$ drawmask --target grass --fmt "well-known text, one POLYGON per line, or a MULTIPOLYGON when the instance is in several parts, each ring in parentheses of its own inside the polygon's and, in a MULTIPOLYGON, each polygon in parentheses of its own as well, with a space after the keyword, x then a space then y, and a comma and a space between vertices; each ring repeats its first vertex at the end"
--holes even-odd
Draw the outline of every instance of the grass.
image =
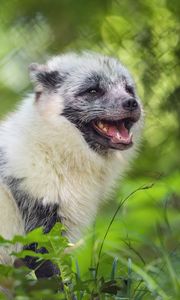
MULTIPOLYGON (((180 282, 178 277, 180 269, 179 234, 178 230, 179 218, 176 200, 179 193, 177 182, 179 178, 179 174, 175 174, 169 178, 162 178, 155 184, 142 185, 140 181, 126 181, 121 190, 121 197, 118 192, 116 196, 119 203, 113 213, 112 202, 108 205, 98 219, 92 231, 87 234, 83 245, 77 246, 75 250, 67 251, 68 241, 60 233, 63 228, 58 223, 49 234, 43 235, 40 227, 24 237, 15 237, 13 241, 0 240, 0 244, 6 246, 10 243, 20 242, 24 245, 36 241, 41 246, 46 247, 49 253, 45 254, 35 254, 41 259, 50 259, 60 267, 61 276, 47 280, 37 280, 33 272, 24 267, 16 269, 9 266, 0 266, 0 284, 10 290, 15 300, 25 300, 36 299, 40 300, 71 299, 83 300, 87 299, 102 300, 108 299, 161 300, 171 299, 176 300, 180 299, 180 282)), ((16 255, 21 258, 28 254, 35 255, 26 250, 16 255)), ((9 299, 4 295, 0 293, 0 299, 9 299)))

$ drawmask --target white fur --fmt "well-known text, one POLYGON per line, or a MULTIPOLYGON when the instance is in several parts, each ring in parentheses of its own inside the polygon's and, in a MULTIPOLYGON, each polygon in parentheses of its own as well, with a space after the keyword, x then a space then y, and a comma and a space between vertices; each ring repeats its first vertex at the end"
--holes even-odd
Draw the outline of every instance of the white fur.
MULTIPOLYGON (((3 172, 5 176, 12 176, 16 178, 24 178, 21 184, 23 189, 35 198, 42 199, 44 204, 51 203, 58 203, 60 207, 59 213, 67 229, 67 234, 70 241, 74 242, 79 238, 81 233, 92 221, 95 217, 99 206, 102 200, 106 199, 117 181, 129 164, 135 153, 140 135, 140 126, 139 122, 133 126, 134 138, 134 146, 130 149, 123 151, 110 150, 107 155, 100 155, 90 148, 79 131, 74 125, 61 115, 63 108, 63 97, 55 93, 51 92, 45 91, 37 101, 35 95, 31 95, 25 99, 16 112, 12 113, 0 126, 0 147, 5 152, 8 163, 3 172)), ((22 221, 14 200, 8 192, 0 189, 0 234, 7 238, 11 238, 15 233, 23 234, 24 230, 22 221)), ((54 59, 49 66, 53 69, 54 59)))

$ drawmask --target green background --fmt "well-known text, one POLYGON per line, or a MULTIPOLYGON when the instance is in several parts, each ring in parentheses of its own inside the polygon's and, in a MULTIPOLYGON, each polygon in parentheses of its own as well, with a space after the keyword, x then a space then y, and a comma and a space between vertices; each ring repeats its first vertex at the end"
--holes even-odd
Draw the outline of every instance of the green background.
MULTIPOLYGON (((90 49, 103 53, 117 56, 129 69, 134 76, 139 94, 145 108, 145 128, 139 154, 128 173, 122 180, 112 200, 103 207, 97 218, 96 224, 89 230, 84 244, 77 253, 81 273, 86 275, 89 266, 96 263, 98 249, 110 221, 119 203, 132 192, 143 185, 149 186, 153 183, 151 188, 139 191, 127 200, 116 217, 110 229, 104 244, 99 271, 105 278, 110 270, 113 257, 123 258, 128 262, 128 257, 152 278, 167 295, 171 295, 173 299, 178 299, 179 291, 178 277, 180 266, 178 265, 180 257, 179 249, 180 241, 179 235, 180 221, 180 116, 180 88, 179 84, 180 72, 179 64, 180 56, 180 26, 179 22, 180 12, 180 2, 176 0, 167 1, 163 0, 120 0, 97 0, 85 1, 81 0, 27 1, 14 0, 10 1, 0 0, 0 114, 2 118, 10 111, 14 109, 17 102, 21 100, 32 88, 28 76, 28 65, 32 62, 45 62, 49 56, 72 50, 90 49)), ((125 276, 127 266, 121 260, 121 266, 118 270, 120 276, 125 276)), ((150 293, 138 299, 161 299, 150 293)))

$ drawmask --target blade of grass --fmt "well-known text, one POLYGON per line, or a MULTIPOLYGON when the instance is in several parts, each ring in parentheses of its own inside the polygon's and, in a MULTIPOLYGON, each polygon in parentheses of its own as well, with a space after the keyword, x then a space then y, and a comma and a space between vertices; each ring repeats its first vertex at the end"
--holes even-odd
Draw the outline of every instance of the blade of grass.
POLYGON ((132 266, 132 262, 130 258, 128 258, 128 273, 127 288, 127 293, 130 300, 131 294, 131 286, 132 278, 131 280, 132 266))
POLYGON ((103 246, 109 231, 118 213, 126 201, 136 193, 139 191, 140 191, 151 188, 154 186, 154 183, 148 185, 144 185, 131 192, 130 194, 123 199, 117 208, 114 214, 111 219, 109 224, 106 230, 99 250, 97 263, 96 268, 95 275, 95 279, 97 279, 97 277, 99 269, 100 260, 102 252, 103 246))
POLYGON ((117 269, 118 259, 119 258, 115 257, 112 264, 111 279, 112 280, 116 279, 115 278, 115 274, 117 269))

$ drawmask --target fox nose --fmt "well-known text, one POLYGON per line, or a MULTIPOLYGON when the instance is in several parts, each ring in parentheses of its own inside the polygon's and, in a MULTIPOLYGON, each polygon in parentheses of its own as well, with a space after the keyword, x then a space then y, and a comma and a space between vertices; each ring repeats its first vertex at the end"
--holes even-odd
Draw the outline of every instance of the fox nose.
POLYGON ((130 98, 128 99, 124 101, 123 101, 122 105, 125 110, 127 110, 132 111, 137 109, 138 107, 138 103, 134 98, 130 98))

